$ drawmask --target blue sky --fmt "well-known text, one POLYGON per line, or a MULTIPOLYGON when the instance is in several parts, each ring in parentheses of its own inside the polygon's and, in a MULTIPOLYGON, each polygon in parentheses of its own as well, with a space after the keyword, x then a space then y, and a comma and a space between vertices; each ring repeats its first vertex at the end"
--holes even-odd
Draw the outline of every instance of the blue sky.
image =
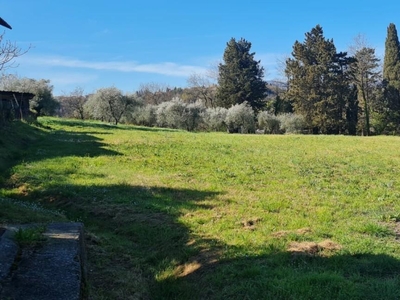
POLYGON ((67 1, 51 0, 0 0, 0 16, 12 26, 12 30, 5 29, 4 39, 15 42, 23 49, 32 46, 28 53, 18 59, 18 67, 6 71, 22 77, 51 80, 56 95, 67 93, 79 86, 89 93, 99 88, 114 86, 126 92, 134 92, 141 84, 152 83, 163 85, 185 87, 190 74, 204 72, 221 61, 226 44, 232 37, 237 39, 244 38, 252 43, 252 49, 266 70, 266 79, 277 79, 277 60, 289 55, 296 40, 303 41, 306 33, 319 23, 323 28, 325 37, 333 39, 338 51, 346 51, 356 35, 362 34, 367 38, 369 45, 375 48, 378 55, 383 56, 387 27, 392 22, 400 28, 400 2, 396 0, 380 2, 367 0, 363 1, 291 1, 287 0, 275 1, 227 1, 211 0, 195 1, 117 0, 113 1, 71 0, 67 1))

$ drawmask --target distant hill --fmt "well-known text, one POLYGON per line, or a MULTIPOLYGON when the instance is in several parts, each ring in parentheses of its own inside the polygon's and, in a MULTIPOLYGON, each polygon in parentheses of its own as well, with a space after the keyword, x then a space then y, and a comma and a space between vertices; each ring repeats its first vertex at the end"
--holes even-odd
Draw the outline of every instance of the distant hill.
POLYGON ((288 86, 286 82, 279 81, 275 80, 271 80, 267 81, 268 85, 277 87, 281 89, 287 89, 288 86))

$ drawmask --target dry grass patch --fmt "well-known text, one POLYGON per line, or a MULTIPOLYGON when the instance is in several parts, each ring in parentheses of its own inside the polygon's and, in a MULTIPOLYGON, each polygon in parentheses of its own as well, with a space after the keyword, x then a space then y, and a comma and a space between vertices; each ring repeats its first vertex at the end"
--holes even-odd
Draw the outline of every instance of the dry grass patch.
POLYGON ((335 251, 342 249, 342 246, 330 240, 325 240, 319 243, 313 242, 291 242, 288 247, 287 251, 292 253, 294 255, 299 255, 314 256, 320 254, 324 251, 332 252, 335 251))
MULTIPOLYGON (((199 254, 193 257, 187 262, 176 267, 173 273, 176 278, 180 277, 184 277, 193 273, 203 268, 211 267, 212 266, 219 262, 219 257, 221 256, 221 252, 217 250, 211 249, 204 249, 199 252, 199 254)), ((195 240, 191 240, 186 244, 192 246, 197 242, 195 240)))
POLYGON ((177 268, 175 271, 176 278, 177 277, 184 277, 196 271, 202 267, 201 263, 200 263, 196 261, 192 261, 194 262, 187 263, 183 265, 177 267, 177 268))

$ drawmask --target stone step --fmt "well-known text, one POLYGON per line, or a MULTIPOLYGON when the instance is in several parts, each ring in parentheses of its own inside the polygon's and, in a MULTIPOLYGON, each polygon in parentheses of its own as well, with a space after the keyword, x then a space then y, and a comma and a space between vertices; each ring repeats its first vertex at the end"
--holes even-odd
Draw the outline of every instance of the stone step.
MULTIPOLYGON (((8 231, 4 228, 0 228, 0 284, 2 280, 6 278, 9 274, 13 264, 19 250, 17 244, 12 240, 8 238, 7 239, 8 231)), ((0 292, 1 290, 1 284, 0 285, 0 292)))
POLYGON ((83 287, 85 280, 85 252, 84 247, 83 224, 79 223, 53 223, 48 225, 44 234, 45 240, 37 249, 24 250, 24 248, 18 248, 8 232, 16 231, 19 226, 2 226, 7 229, 0 239, 0 299, 31 300, 40 300, 55 299, 65 300, 78 300, 82 298, 83 287))

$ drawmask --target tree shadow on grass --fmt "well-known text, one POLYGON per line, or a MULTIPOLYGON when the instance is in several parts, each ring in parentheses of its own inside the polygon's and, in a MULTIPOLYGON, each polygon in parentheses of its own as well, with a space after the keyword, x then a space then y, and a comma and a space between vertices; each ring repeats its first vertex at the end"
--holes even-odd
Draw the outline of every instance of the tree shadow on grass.
POLYGON ((106 123, 90 121, 81 120, 77 119, 73 119, 53 118, 46 118, 45 120, 41 120, 39 124, 43 124, 42 125, 44 128, 51 129, 55 126, 62 126, 65 128, 71 127, 76 128, 92 128, 104 130, 114 130, 118 128, 119 128, 119 126, 106 123))
POLYGON ((104 130, 127 130, 138 131, 159 132, 168 132, 181 131, 174 129, 169 128, 153 127, 138 126, 128 125, 115 125, 106 123, 87 121, 80 120, 64 119, 56 119, 54 118, 50 120, 46 120, 47 128, 51 128, 51 126, 62 126, 65 128, 71 127, 84 129, 85 128, 92 128, 104 130))
MULTIPOLYGON (((88 185, 82 186, 70 184, 68 180, 69 170, 59 174, 48 174, 57 178, 38 189, 28 190, 23 193, 16 191, 13 197, 40 203, 46 206, 64 210, 71 221, 83 221, 87 229, 89 284, 91 298, 122 299, 136 298, 147 299, 400 299, 399 260, 388 255, 356 254, 339 253, 329 257, 319 256, 293 256, 285 251, 285 245, 276 249, 265 244, 265 249, 249 249, 232 246, 200 233, 195 234, 181 216, 214 209, 207 200, 216 196, 217 192, 151 186, 111 185, 88 185)), ((28 161, 67 156, 120 155, 105 148, 100 139, 85 133, 72 133, 64 131, 55 131, 52 138, 37 147, 35 155, 27 157, 28 161)), ((88 178, 102 175, 88 174, 88 178)))
POLYGON ((86 132, 78 132, 57 131, 50 133, 53 136, 49 139, 44 139, 38 146, 34 157, 29 157, 30 160, 37 160, 58 157, 74 156, 81 157, 111 156, 120 155, 120 153, 105 148, 106 144, 102 143, 100 138, 94 136, 86 132))
POLYGON ((275 251, 270 253, 257 256, 248 256, 202 264, 193 272, 184 276, 177 277, 158 282, 160 294, 156 294, 156 298, 183 299, 294 299, 302 299, 399 299, 400 293, 400 260, 385 254, 359 254, 355 255, 345 254, 334 255, 329 257, 310 256, 296 256, 284 251, 275 251))
MULTIPOLYGON (((51 159, 61 157, 84 157, 113 156, 120 155, 120 153, 106 148, 106 144, 102 143, 101 139, 90 134, 90 132, 70 132, 62 130, 57 130, 48 132, 40 130, 27 124, 21 122, 17 124, 19 126, 16 137, 8 137, 11 149, 3 149, 11 159, 5 159, 0 154, 0 188, 5 185, 14 184, 6 179, 11 177, 11 173, 12 167, 21 162, 26 163, 34 162, 47 159, 51 159)), ((65 173, 71 172, 71 170, 65 170, 65 173)), ((49 178, 54 174, 48 174, 49 178)))
POLYGON ((294 255, 286 251, 287 240, 282 240, 281 247, 265 245, 265 248, 251 249, 224 244, 219 240, 196 234, 183 222, 180 217, 214 209, 208 200, 215 197, 217 193, 190 189, 180 189, 146 186, 112 185, 93 186, 55 185, 34 194, 24 196, 31 200, 39 199, 42 204, 64 210, 71 220, 83 221, 88 231, 89 278, 92 298, 101 297, 117 299, 127 298, 160 299, 399 299, 400 291, 400 260, 385 254, 376 255, 365 253, 349 254, 342 250, 336 253, 323 252, 310 256, 300 254, 294 255), (228 252, 235 257, 229 259, 225 258, 228 252))
MULTIPOLYGON (((45 159, 57 157, 74 156, 84 157, 85 156, 93 157, 103 155, 119 155, 119 153, 105 148, 105 144, 101 142, 100 138, 93 136, 94 132, 90 131, 82 132, 70 132, 63 130, 56 130, 47 132, 43 131, 24 123, 19 122, 16 126, 19 130, 16 132, 11 130, 3 134, 16 135, 15 137, 9 137, 5 143, 9 143, 20 149, 11 149, 15 151, 9 155, 13 155, 13 161, 19 158, 25 161, 36 161, 41 159, 45 159), (34 149, 33 156, 31 151, 26 151, 27 148, 34 149)), ((97 135, 102 133, 96 132, 97 135)))
POLYGON ((136 293, 139 298, 153 298, 153 289, 157 287, 155 278, 166 269, 173 268, 206 249, 219 247, 215 241, 194 237, 188 228, 180 220, 181 216, 202 210, 209 210, 213 209, 207 200, 216 196, 217 192, 146 186, 113 185, 87 186, 67 185, 62 183, 49 185, 44 189, 13 196, 22 200, 39 202, 47 208, 62 210, 70 220, 83 222, 89 234, 87 243, 88 253, 89 282, 92 298, 104 297, 111 299, 128 299, 131 293, 136 293), (127 296, 122 298, 121 293, 127 296))

